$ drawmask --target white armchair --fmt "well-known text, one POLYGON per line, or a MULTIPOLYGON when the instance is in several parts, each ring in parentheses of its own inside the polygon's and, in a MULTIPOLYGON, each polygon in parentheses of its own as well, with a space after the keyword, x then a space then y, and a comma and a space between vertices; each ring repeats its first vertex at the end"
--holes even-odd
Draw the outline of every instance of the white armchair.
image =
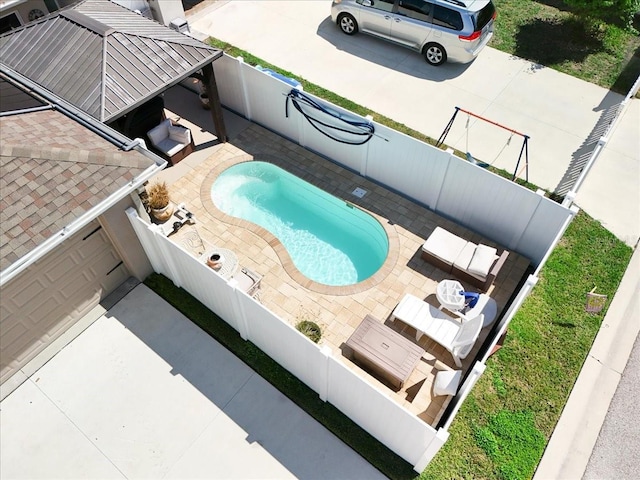
POLYGON ((195 146, 189 129, 183 126, 173 123, 170 119, 166 119, 148 132, 147 136, 153 148, 159 152, 163 158, 171 161, 172 165, 177 163, 195 150, 195 146))

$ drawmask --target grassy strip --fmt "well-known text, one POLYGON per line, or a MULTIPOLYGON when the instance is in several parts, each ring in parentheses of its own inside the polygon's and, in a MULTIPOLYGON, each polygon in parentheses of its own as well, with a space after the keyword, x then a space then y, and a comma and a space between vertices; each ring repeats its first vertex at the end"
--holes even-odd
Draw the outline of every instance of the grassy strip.
POLYGON ((494 35, 489 46, 531 61, 623 94, 627 93, 640 73, 640 37, 615 25, 602 22, 584 20, 572 13, 560 1, 512 0, 494 0, 498 13, 494 35))
POLYGON ((361 428, 332 405, 321 400, 317 394, 249 341, 243 340, 235 330, 182 288, 178 288, 166 277, 154 273, 143 282, 174 307, 243 361, 250 367, 344 442, 358 452, 369 462, 390 478, 403 479, 415 478, 416 474, 410 465, 361 428))
MULTIPOLYGON (((613 297, 633 251, 585 213, 580 212, 542 270, 539 283, 513 320, 504 347, 487 363, 487 369, 462 407, 450 430, 452 436, 422 475, 421 479, 466 478, 531 478, 596 335, 606 310, 596 315, 584 312, 585 293, 597 286, 598 292, 613 297)), ((406 127, 374 113, 223 42, 210 40, 211 44, 234 56, 242 56, 248 64, 266 67, 300 81, 306 91, 361 115, 371 114, 379 122, 413 137, 434 144, 433 140, 406 127)), ((506 178, 511 178, 511 172, 493 170, 506 178)), ((529 189, 538 189, 535 185, 519 181, 529 189)), ((398 477, 378 467, 393 479, 398 477)))
POLYGON ((439 454, 421 475, 422 479, 463 478, 487 478, 524 479, 532 476, 595 338, 605 313, 591 314, 585 312, 585 294, 597 286, 597 292, 613 297, 631 257, 632 250, 582 211, 577 216, 542 270, 538 284, 512 321, 504 346, 487 362, 487 369, 462 407, 450 430, 451 436, 439 454))

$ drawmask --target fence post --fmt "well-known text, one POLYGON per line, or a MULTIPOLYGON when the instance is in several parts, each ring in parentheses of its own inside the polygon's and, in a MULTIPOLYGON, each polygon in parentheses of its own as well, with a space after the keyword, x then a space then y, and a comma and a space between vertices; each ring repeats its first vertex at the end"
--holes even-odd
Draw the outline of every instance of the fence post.
POLYGON ((171 241, 167 238, 166 238, 158 226, 150 226, 150 230, 152 234, 152 239, 157 245, 168 271, 169 276, 175 285, 180 288, 183 286, 183 280, 177 267, 174 260, 174 258, 166 243, 171 241))
POLYGON ((449 432, 441 428, 437 430, 437 431, 431 442, 427 446, 424 452, 416 463, 413 467, 415 472, 421 473, 435 456, 447 440, 449 437, 449 432))
MULTIPOLYGON (((360 175, 368 179, 368 168, 369 148, 370 142, 366 142, 364 145, 362 157, 360 165, 360 175)), ((373 122, 373 116, 368 114, 365 118, 370 122, 373 122)))
POLYGON ((245 111, 244 114, 248 120, 252 120, 251 107, 246 80, 244 72, 245 67, 244 60, 242 56, 237 56, 237 64, 238 77, 240 80, 240 84, 244 106, 245 111))
POLYGON ((160 273, 164 268, 165 264, 162 255, 153 239, 153 235, 148 226, 140 217, 134 207, 128 207, 125 212, 142 246, 145 253, 151 264, 154 271, 160 273))
POLYGON ((238 319, 237 324, 238 332, 243 340, 251 340, 250 333, 249 323, 245 312, 244 305, 245 298, 243 298, 243 294, 236 287, 238 281, 232 280, 226 283, 232 288, 232 307, 236 318, 238 319))
POLYGON ((329 364, 332 360, 332 352, 330 347, 325 345, 320 348, 320 352, 322 355, 323 360, 323 364, 319 371, 318 389, 319 389, 318 393, 321 400, 325 402, 328 400, 328 396, 330 388, 329 381, 330 383, 329 372, 329 364))

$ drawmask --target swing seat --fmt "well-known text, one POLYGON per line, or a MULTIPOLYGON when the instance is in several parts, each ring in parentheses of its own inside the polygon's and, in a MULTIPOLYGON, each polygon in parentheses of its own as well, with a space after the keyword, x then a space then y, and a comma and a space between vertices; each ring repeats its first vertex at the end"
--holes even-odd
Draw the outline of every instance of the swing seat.
POLYGON ((470 152, 466 152, 466 160, 474 165, 476 165, 482 168, 487 168, 491 165, 490 164, 478 161, 472 156, 470 152))

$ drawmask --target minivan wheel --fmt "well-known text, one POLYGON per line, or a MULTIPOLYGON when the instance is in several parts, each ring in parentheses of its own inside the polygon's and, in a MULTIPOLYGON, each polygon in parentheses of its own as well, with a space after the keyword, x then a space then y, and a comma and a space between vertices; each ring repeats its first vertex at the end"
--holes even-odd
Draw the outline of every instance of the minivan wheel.
POLYGON ((343 32, 348 35, 355 35, 358 31, 358 27, 357 23, 355 19, 352 15, 344 13, 340 15, 337 20, 338 25, 343 32))
POLYGON ((447 57, 446 52, 442 46, 436 43, 430 43, 425 46, 423 50, 425 59, 428 63, 434 66, 438 66, 442 64, 446 61, 447 57))

